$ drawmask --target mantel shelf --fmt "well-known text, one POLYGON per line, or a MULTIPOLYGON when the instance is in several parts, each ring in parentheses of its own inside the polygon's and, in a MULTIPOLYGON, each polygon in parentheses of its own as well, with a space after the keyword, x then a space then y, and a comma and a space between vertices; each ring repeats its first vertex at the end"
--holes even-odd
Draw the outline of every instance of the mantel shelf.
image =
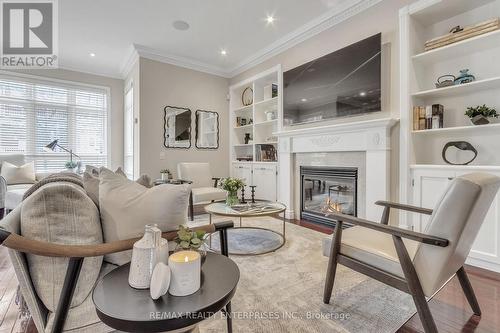
POLYGON ((500 127, 500 123, 495 123, 493 124, 480 125, 474 126, 475 125, 466 126, 462 126, 452 127, 433 129, 413 131, 414 132, 411 133, 420 135, 425 134, 433 134, 451 132, 456 132, 465 131, 469 133, 472 132, 477 131, 482 132, 480 131, 493 130, 498 130, 500 127))
POLYGON ((412 56, 413 62, 425 65, 457 58, 457 54, 461 57, 478 52, 483 52, 488 49, 500 47, 500 30, 496 30, 479 36, 474 37, 458 42, 432 50, 412 56))
POLYGON ((495 77, 493 78, 478 80, 470 83, 441 88, 439 88, 423 91, 418 92, 412 94, 413 97, 430 98, 435 98, 448 97, 481 91, 491 89, 500 88, 500 77, 495 77))

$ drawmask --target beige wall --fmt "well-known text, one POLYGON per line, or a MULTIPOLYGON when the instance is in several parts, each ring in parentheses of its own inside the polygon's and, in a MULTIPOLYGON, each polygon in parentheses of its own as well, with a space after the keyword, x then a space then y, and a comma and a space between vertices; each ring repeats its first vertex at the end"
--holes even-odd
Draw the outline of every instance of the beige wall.
POLYGON ((140 132, 140 173, 145 173, 155 177, 159 177, 159 171, 164 168, 169 168, 176 176, 176 167, 179 162, 210 162, 213 176, 229 176, 229 160, 228 116, 229 106, 226 97, 228 93, 228 80, 224 78, 179 67, 147 59, 140 58, 140 116, 139 120, 140 132), (192 109, 192 145, 190 149, 179 149, 165 148, 163 144, 164 125, 163 110, 166 105, 185 107, 192 109), (194 137, 195 133, 195 113, 196 109, 201 109, 218 112, 220 124, 220 145, 218 150, 200 150, 195 147, 194 137), (164 153, 164 159, 160 159, 160 153, 164 153))
POLYGON ((110 131, 110 135, 108 145, 110 152, 110 168, 116 168, 123 165, 123 80, 117 79, 75 71, 60 69, 48 69, 40 70, 20 70, 15 72, 23 73, 37 76, 77 82, 94 85, 104 86, 110 88, 110 115, 109 119, 110 131))
MULTIPOLYGON (((232 78, 229 84, 234 84, 278 64, 282 65, 283 72, 344 47, 380 32, 382 33, 383 53, 383 91, 383 112, 360 116, 343 118, 336 120, 321 123, 321 125, 332 123, 350 122, 391 116, 399 119, 399 33, 398 29, 399 9, 413 0, 386 0, 362 13, 323 32, 291 48, 256 66, 232 78)), ((391 165, 391 199, 397 200, 399 196, 399 154, 399 126, 394 126, 391 137, 392 150, 391 165)), ((293 128, 299 128, 315 126, 314 124, 299 126, 293 128)))

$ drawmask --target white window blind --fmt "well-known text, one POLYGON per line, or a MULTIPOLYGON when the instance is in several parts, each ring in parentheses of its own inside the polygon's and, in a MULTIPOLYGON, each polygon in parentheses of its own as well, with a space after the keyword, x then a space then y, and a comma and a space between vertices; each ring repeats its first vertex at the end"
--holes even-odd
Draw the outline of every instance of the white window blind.
POLYGON ((65 162, 69 161, 69 154, 57 148, 55 152, 45 152, 43 148, 55 139, 59 140, 59 144, 65 148, 72 149, 74 153, 80 156, 83 165, 88 164, 99 166, 106 166, 108 161, 107 152, 107 133, 108 93, 106 89, 75 84, 56 82, 21 76, 13 76, 0 74, 0 153, 21 153, 25 155, 27 161, 35 161, 36 171, 56 171, 64 169, 65 162))

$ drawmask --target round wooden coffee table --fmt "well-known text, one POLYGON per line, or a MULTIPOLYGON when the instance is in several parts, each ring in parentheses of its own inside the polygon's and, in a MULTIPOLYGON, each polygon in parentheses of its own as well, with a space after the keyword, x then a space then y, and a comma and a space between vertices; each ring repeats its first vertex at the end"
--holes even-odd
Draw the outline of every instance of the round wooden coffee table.
MULTIPOLYGON (((93 292, 93 300, 98 316, 102 322, 114 329, 127 332, 162 332, 192 327, 194 325, 220 311, 231 312, 230 302, 236 290, 240 275, 237 265, 228 257, 218 254, 209 252, 202 267, 201 289, 189 296, 178 297, 167 294, 155 301, 151 299, 149 290, 138 290, 129 286, 128 279, 130 264, 123 265, 104 276, 96 285, 93 292)), ((228 331, 232 332, 230 316, 227 316, 228 324, 228 331)))
POLYGON ((281 237, 281 241, 271 248, 258 253, 236 253, 231 251, 231 246, 229 246, 229 253, 233 255, 257 255, 269 253, 279 249, 286 243, 286 222, 285 215, 286 207, 283 203, 259 200, 254 203, 259 207, 265 206, 265 209, 259 210, 260 208, 252 209, 252 204, 248 203, 248 210, 246 210, 240 205, 235 209, 222 202, 211 203, 205 207, 205 211, 209 214, 209 223, 212 224, 212 215, 237 218, 239 219, 239 226, 232 229, 228 230, 229 243, 231 243, 231 233, 235 233, 240 232, 237 230, 250 229, 264 230, 264 231, 276 234, 281 237), (277 232, 268 228, 258 227, 242 227, 242 218, 262 217, 267 216, 276 217, 282 220, 282 233, 277 232), (282 217, 278 216, 283 213, 282 217))

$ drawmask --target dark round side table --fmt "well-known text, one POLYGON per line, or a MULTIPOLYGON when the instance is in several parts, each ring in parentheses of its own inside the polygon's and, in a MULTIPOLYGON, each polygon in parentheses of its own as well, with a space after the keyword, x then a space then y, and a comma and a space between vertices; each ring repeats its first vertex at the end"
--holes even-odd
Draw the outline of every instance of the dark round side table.
POLYGON ((97 284, 93 292, 93 300, 98 316, 103 323, 117 330, 128 332, 161 332, 185 328, 192 326, 220 311, 225 312, 228 323, 228 332, 232 331, 230 302, 235 293, 240 274, 238 267, 232 260, 225 256, 209 252, 202 267, 201 288, 194 294, 182 297, 178 297, 167 294, 155 301, 151 299, 149 290, 140 290, 134 289, 128 285, 129 264, 123 265, 104 276, 97 284))

